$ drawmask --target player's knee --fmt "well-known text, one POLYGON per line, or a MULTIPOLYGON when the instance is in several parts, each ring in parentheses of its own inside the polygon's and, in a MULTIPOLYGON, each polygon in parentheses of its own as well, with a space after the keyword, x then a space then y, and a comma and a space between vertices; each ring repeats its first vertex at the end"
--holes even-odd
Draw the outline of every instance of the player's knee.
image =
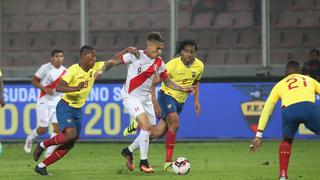
POLYGON ((173 132, 177 132, 179 129, 179 124, 172 124, 171 126, 170 124, 169 131, 173 132))
POLYGON ((141 129, 146 131, 150 131, 151 129, 151 125, 149 123, 145 123, 141 125, 141 129))
POLYGON ((67 142, 71 142, 76 140, 77 138, 77 134, 76 130, 72 129, 67 129, 65 132, 65 137, 67 141, 67 142))
POLYGON ((47 132, 47 129, 49 128, 45 127, 39 127, 37 130, 38 135, 45 134, 43 133, 47 132))
POLYGON ((165 133, 165 131, 161 129, 157 129, 156 127, 152 126, 151 128, 151 132, 150 137, 152 137, 154 139, 159 139, 163 137, 165 133))

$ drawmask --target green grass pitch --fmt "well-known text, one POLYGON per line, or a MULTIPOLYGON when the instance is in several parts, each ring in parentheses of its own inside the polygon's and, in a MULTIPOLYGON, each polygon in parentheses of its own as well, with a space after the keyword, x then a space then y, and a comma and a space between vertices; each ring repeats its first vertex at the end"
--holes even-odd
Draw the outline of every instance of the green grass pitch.
MULTIPOLYGON (((126 170, 123 159, 120 155, 121 149, 130 143, 78 143, 72 151, 63 159, 49 167, 48 172, 53 176, 46 177, 42 177, 34 173, 33 169, 36 164, 33 159, 31 154, 25 154, 23 150, 23 144, 4 143, 4 152, 0 157, 0 179, 6 180, 15 179, 25 179, 36 180, 40 179, 77 180, 83 180, 87 179, 94 180, 102 179, 115 180, 139 180, 143 179, 162 180, 220 180, 275 180, 278 176, 278 141, 272 142, 270 141, 264 142, 262 150, 254 155, 248 153, 249 142, 241 141, 230 141, 226 142, 185 143, 177 143, 174 155, 174 157, 183 156, 187 157, 190 161, 191 165, 191 170, 189 174, 185 176, 180 176, 168 173, 162 171, 165 154, 165 147, 163 143, 151 143, 149 151, 149 160, 155 169, 155 173, 151 174, 142 174, 137 167, 132 173, 126 170)), ((320 180, 320 168, 319 164, 320 156, 320 141, 313 141, 302 140, 294 142, 289 169, 289 176, 290 180, 320 180)), ((135 154, 135 164, 138 168, 138 161, 139 150, 135 154)))

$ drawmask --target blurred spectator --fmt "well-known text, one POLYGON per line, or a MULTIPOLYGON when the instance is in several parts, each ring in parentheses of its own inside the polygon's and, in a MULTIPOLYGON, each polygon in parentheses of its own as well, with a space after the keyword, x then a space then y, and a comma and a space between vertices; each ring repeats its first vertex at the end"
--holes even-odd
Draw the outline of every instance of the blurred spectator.
POLYGON ((260 27, 261 25, 262 12, 261 7, 262 3, 261 5, 261 0, 254 0, 253 3, 253 20, 254 26, 256 26, 260 27))
POLYGON ((197 1, 192 10, 191 19, 191 24, 192 24, 196 15, 199 14, 203 13, 212 12, 214 15, 215 16, 220 13, 225 12, 227 8, 227 2, 224 0, 200 0, 198 1, 197 1))
POLYGON ((313 49, 309 51, 309 59, 308 61, 304 63, 302 68, 303 74, 307 75, 317 80, 318 81, 320 81, 320 67, 319 54, 320 54, 319 50, 315 49, 313 49))

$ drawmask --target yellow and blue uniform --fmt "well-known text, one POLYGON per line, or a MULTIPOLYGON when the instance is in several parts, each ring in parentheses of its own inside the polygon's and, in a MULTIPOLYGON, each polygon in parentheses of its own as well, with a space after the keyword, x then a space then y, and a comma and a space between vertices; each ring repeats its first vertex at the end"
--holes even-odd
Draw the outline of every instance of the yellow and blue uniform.
MULTIPOLYGON (((196 58, 192 65, 187 67, 182 61, 180 56, 169 61, 166 65, 168 75, 172 81, 179 85, 183 87, 188 87, 193 85, 195 81, 199 81, 203 73, 204 67, 202 61, 196 58)), ((184 92, 177 91, 168 87, 163 83, 162 83, 160 91, 158 95, 158 102, 160 106, 161 110, 161 119, 165 119, 168 114, 172 112, 177 112, 179 115, 182 110, 184 104, 187 98, 188 94, 184 92)))
POLYGON ((82 119, 82 111, 81 109, 84 105, 86 101, 93 86, 95 79, 94 74, 98 71, 102 69, 104 65, 104 62, 97 62, 88 72, 84 71, 79 65, 80 64, 75 64, 68 68, 68 73, 61 79, 66 82, 70 86, 78 86, 80 82, 85 82, 85 87, 79 91, 73 92, 65 93, 62 98, 57 105, 56 110, 57 117, 59 124, 60 130, 62 131, 69 127, 76 128, 77 130, 77 135, 79 136, 81 129, 81 124, 80 120, 82 119))
POLYGON ((275 85, 270 94, 266 102, 259 120, 258 128, 259 132, 264 130, 275 105, 280 98, 282 101, 282 127, 283 135, 289 138, 293 138, 298 128, 300 123, 304 123, 308 128, 317 134, 320 134, 320 112, 319 108, 315 104, 315 93, 320 94, 320 84, 315 80, 307 76, 299 74, 293 74, 286 77, 275 85))

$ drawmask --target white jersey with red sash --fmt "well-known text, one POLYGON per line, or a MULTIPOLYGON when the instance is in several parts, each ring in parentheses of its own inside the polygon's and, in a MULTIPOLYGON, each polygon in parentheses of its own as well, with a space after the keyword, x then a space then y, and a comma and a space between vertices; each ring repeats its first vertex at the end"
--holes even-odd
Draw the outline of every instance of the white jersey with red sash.
POLYGON ((151 85, 153 80, 155 76, 160 76, 161 78, 165 78, 168 76, 166 72, 166 67, 161 57, 157 57, 153 59, 147 56, 145 51, 139 49, 140 56, 141 57, 137 58, 133 55, 129 53, 122 55, 121 58, 123 64, 129 64, 128 67, 127 76, 126 81, 123 87, 123 91, 131 96, 143 101, 147 101, 151 99, 151 85))
POLYGON ((59 81, 63 75, 67 72, 67 70, 64 66, 60 66, 59 68, 54 67, 51 63, 47 63, 45 64, 44 64, 39 68, 35 74, 35 75, 40 81, 41 85, 47 88, 49 88, 54 89, 54 95, 52 96, 48 94, 47 94, 43 91, 41 91, 41 92, 38 99, 39 102, 44 103, 50 106, 56 106, 56 105, 61 98, 62 94, 63 93, 56 92, 55 89, 59 81))

